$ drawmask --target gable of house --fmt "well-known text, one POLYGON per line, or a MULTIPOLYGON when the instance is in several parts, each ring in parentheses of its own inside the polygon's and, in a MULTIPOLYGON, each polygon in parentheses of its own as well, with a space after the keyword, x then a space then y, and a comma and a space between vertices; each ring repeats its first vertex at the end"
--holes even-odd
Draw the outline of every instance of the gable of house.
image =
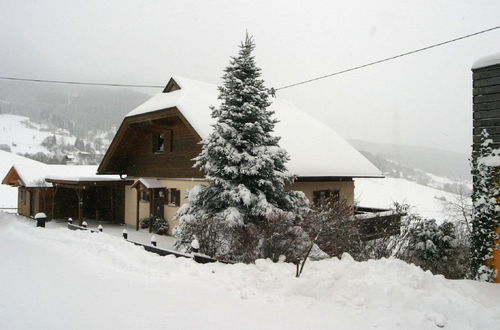
POLYGON ((99 174, 126 174, 133 177, 168 177, 181 178, 202 177, 202 173, 197 169, 193 168, 193 158, 197 156, 201 150, 200 137, 192 128, 176 107, 170 107, 157 111, 136 116, 127 117, 123 122, 112 143, 101 163, 98 170, 99 174))

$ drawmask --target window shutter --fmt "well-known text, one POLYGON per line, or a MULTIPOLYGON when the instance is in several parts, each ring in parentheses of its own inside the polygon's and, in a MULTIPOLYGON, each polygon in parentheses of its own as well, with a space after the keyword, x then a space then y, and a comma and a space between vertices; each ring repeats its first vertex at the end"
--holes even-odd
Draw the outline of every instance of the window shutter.
POLYGON ((157 134, 153 133, 151 134, 152 144, 152 152, 154 153, 158 151, 158 138, 157 134))
POLYGON ((176 189, 175 191, 176 195, 175 205, 178 206, 180 206, 180 190, 176 189))
POLYGON ((164 189, 164 195, 165 193, 164 200, 164 204, 168 204, 170 199, 168 198, 170 197, 169 194, 169 189, 164 189))

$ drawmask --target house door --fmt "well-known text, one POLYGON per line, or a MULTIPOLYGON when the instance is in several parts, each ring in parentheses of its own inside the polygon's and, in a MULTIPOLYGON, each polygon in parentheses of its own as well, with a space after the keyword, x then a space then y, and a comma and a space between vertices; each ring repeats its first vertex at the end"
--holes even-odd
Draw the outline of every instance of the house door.
POLYGON ((165 190, 163 189, 153 189, 152 208, 152 214, 157 217, 164 218, 164 214, 165 194, 165 190))
POLYGON ((30 215, 33 216, 35 215, 35 191, 31 190, 30 192, 29 190, 30 202, 30 215))

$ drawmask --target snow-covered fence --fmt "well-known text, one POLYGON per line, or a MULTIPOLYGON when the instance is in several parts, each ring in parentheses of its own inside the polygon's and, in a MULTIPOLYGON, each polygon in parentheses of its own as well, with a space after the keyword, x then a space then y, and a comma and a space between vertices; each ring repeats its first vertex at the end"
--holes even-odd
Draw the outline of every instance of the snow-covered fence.
POLYGON ((393 210, 381 209, 375 208, 357 207, 356 212, 355 219, 357 223, 356 227, 358 228, 360 234, 360 238, 365 241, 397 235, 400 233, 401 219, 402 214, 399 214, 393 210))
POLYGON ((144 244, 134 241, 126 239, 127 241, 134 244, 138 246, 142 246, 146 251, 157 254, 161 256, 173 255, 176 257, 191 258, 198 263, 204 264, 208 263, 219 262, 226 263, 230 263, 230 262, 218 260, 210 257, 203 254, 198 253, 194 253, 193 255, 170 250, 163 249, 156 246, 144 244))
POLYGON ((160 247, 145 244, 130 240, 127 239, 127 242, 129 242, 137 246, 142 246, 146 251, 150 252, 155 253, 161 256, 173 255, 176 257, 192 258, 189 254, 186 254, 174 251, 158 248, 160 247))
POLYGON ((73 224, 68 222, 68 229, 73 230, 84 230, 89 231, 93 233, 98 232, 98 231, 90 229, 90 228, 73 224))
MULTIPOLYGON (((179 252, 160 248, 157 245, 156 239, 154 235, 151 238, 151 245, 145 244, 128 239, 128 233, 125 228, 122 233, 123 238, 127 241, 137 246, 141 246, 148 252, 154 253, 161 256, 173 255, 176 257, 191 258, 198 263, 202 263, 203 264, 216 262, 229 263, 231 262, 217 260, 208 256, 199 253, 189 254, 179 252)), ((68 221, 67 229, 74 230, 80 230, 89 231, 93 233, 102 232, 102 226, 100 226, 99 230, 94 230, 87 227, 76 225, 68 221)))

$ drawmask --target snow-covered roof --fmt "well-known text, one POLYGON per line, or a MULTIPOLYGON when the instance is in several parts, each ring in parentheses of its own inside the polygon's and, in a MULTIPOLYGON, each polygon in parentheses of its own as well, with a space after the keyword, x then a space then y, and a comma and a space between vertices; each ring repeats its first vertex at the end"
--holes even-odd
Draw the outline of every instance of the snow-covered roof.
POLYGON ((97 166, 91 165, 50 165, 38 162, 34 163, 28 164, 15 164, 12 166, 16 171, 19 176, 26 187, 52 187, 52 184, 45 180, 55 180, 76 182, 89 181, 119 181, 120 179, 119 175, 97 175, 97 166))
POLYGON ((138 182, 142 183, 145 187, 149 189, 160 188, 165 188, 166 186, 166 184, 161 182, 160 180, 153 178, 140 178, 136 180, 133 185, 135 186, 137 182, 138 182))
POLYGON ((98 182, 103 181, 119 181, 121 180, 119 175, 97 175, 97 170, 98 166, 94 165, 47 165, 48 169, 48 174, 46 174, 45 179, 50 180, 71 181, 75 182, 90 181, 94 181, 98 182))
POLYGON ((498 53, 492 54, 481 58, 475 61, 472 66, 472 69, 478 69, 486 67, 495 65, 500 64, 500 52, 498 53))
MULTIPOLYGON (((361 154, 330 127, 285 100, 274 98, 270 107, 279 121, 275 129, 275 134, 281 137, 280 146, 287 150, 291 158, 287 165, 289 171, 300 177, 382 177, 382 173, 361 154)), ((134 116, 169 108, 176 107, 188 121, 201 138, 207 138, 215 121, 211 116, 210 105, 217 106, 219 103, 217 86, 176 76, 171 78, 179 85, 180 89, 166 93, 159 93, 127 114, 126 117, 134 116)))

